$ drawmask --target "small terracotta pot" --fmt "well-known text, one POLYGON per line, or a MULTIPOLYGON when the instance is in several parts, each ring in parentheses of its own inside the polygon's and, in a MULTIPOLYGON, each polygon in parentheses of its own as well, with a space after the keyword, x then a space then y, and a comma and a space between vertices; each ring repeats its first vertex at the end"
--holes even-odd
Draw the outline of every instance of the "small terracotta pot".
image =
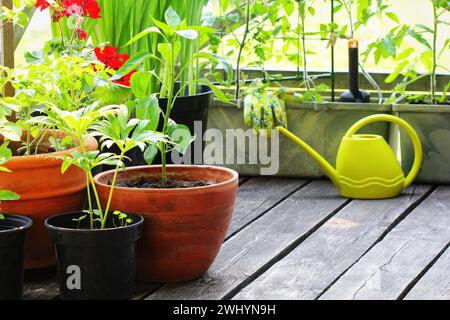
MULTIPOLYGON (((43 222, 48 218, 57 214, 83 210, 86 199, 86 177, 83 171, 75 167, 69 168, 65 173, 61 175, 61 160, 51 158, 54 156, 69 155, 76 150, 80 151, 79 147, 62 152, 44 154, 32 156, 16 156, 3 166, 11 170, 11 173, 0 172, 0 190, 11 190, 20 195, 20 199, 16 201, 2 201, 1 206, 1 212, 26 216, 32 219, 34 223, 30 231, 26 242, 25 261, 25 269, 37 269, 50 267, 56 264, 53 246, 43 222)), ((98 144, 94 138, 87 138, 85 142, 88 151, 97 150, 98 144)), ((63 135, 61 132, 56 134, 63 135)), ((2 139, 0 136, 0 144, 2 139)))
MULTIPOLYGON (((141 239, 138 245, 138 255, 137 278, 142 281, 159 282, 177 282, 190 280, 202 276, 209 268, 217 255, 222 244, 232 217, 238 186, 238 174, 232 170, 218 167, 204 166, 170 165, 168 169, 168 177, 173 178, 178 178, 190 180, 205 180, 217 183, 209 186, 181 189, 145 189, 117 187, 114 192, 112 202, 112 209, 139 214, 145 218, 141 239)), ((135 179, 141 176, 159 179, 161 175, 161 166, 143 166, 127 169, 119 173, 118 181, 122 180, 135 179)), ((110 188, 109 183, 112 179, 113 171, 107 171, 96 176, 95 180, 102 203, 106 203, 110 188)))

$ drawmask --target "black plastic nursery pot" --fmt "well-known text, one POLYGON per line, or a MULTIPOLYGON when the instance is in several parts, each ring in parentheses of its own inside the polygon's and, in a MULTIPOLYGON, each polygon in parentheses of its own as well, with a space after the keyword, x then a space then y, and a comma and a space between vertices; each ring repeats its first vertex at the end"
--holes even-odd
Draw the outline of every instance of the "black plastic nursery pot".
POLYGON ((61 298, 65 300, 125 300, 133 297, 136 269, 136 245, 141 233, 141 227, 144 221, 141 216, 133 214, 126 214, 133 220, 129 225, 122 227, 114 227, 119 223, 116 216, 112 215, 108 216, 107 228, 102 230, 89 230, 89 218, 83 219, 78 229, 78 222, 72 221, 86 214, 81 212, 73 212, 52 217, 46 220, 45 224, 55 245, 57 260, 61 298))
MULTIPOLYGON (((207 129, 208 123, 208 113, 213 101, 214 94, 209 87, 202 85, 199 87, 198 94, 189 96, 181 96, 177 97, 175 104, 171 112, 170 118, 178 124, 186 125, 190 130, 192 135, 196 135, 196 139, 187 150, 185 158, 190 160, 183 164, 203 164, 203 152, 205 145, 203 139, 204 134, 207 129), (193 149, 202 151, 194 155, 194 151, 193 149)), ((131 160, 131 166, 137 166, 146 165, 142 152, 136 148, 130 152, 129 156, 131 160)), ((168 101, 165 97, 159 100, 160 107, 165 113, 168 101)), ((161 164, 161 159, 159 154, 152 163, 155 164, 161 164)), ((158 131, 162 131, 163 121, 161 116, 158 131)), ((167 161, 168 164, 174 164, 169 154, 167 161)), ((176 84, 175 89, 175 93, 179 89, 179 84, 176 84)))
POLYGON ((0 220, 0 300, 11 300, 20 299, 23 294, 24 264, 24 248, 26 235, 28 230, 32 225, 32 220, 24 216, 10 215, 4 215, 5 220, 0 220))

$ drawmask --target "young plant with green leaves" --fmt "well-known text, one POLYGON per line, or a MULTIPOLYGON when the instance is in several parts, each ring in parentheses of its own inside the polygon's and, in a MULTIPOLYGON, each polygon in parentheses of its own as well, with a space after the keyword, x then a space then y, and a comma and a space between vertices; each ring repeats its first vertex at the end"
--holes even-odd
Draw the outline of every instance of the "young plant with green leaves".
POLYGON ((62 174, 71 166, 75 166, 85 171, 89 211, 75 221, 79 224, 89 216, 89 225, 91 229, 104 229, 108 227, 108 221, 112 220, 115 225, 124 226, 127 222, 126 215, 116 212, 110 213, 111 202, 120 168, 124 168, 125 153, 135 148, 139 148, 143 151, 148 144, 170 143, 164 135, 148 129, 148 120, 141 120, 131 117, 132 112, 124 105, 101 106, 97 103, 74 111, 61 110, 55 105, 51 106, 45 111, 46 115, 32 118, 29 122, 35 124, 43 124, 51 127, 55 127, 75 139, 79 144, 80 151, 75 151, 70 155, 56 157, 64 162, 61 167, 62 174), (102 207, 91 170, 101 165, 111 165, 116 167, 108 199, 106 205, 102 207), (98 137, 102 148, 109 148, 115 145, 119 148, 121 154, 102 153, 98 150, 94 151, 88 151, 84 141, 89 137, 98 137), (92 190, 93 200, 89 189, 89 185, 92 190), (94 210, 94 203, 97 208, 94 210))
MULTIPOLYGON (((156 125, 152 120, 156 114, 158 118, 162 113, 163 121, 162 133, 173 139, 171 143, 163 142, 151 144, 146 150, 144 155, 147 162, 151 164, 159 149, 162 160, 162 182, 167 183, 166 155, 174 148, 181 153, 185 153, 187 148, 194 139, 191 135, 189 128, 170 119, 171 112, 178 97, 183 96, 189 86, 195 86, 204 85, 209 87, 221 101, 228 101, 224 93, 210 81, 204 78, 192 78, 186 82, 181 82, 177 88, 176 82, 181 80, 183 68, 189 68, 190 62, 180 69, 180 55, 185 49, 184 44, 188 41, 196 41, 202 34, 202 28, 188 26, 170 6, 165 13, 165 22, 153 19, 155 26, 150 27, 133 37, 126 45, 131 45, 143 38, 156 34, 164 40, 158 44, 157 49, 159 56, 151 52, 140 52, 130 59, 117 73, 111 80, 117 79, 140 67, 146 60, 153 60, 160 64, 163 71, 161 77, 153 71, 140 71, 134 74, 131 79, 131 87, 136 96, 142 100, 137 106, 137 113, 151 124, 156 125), (167 107, 165 111, 160 109, 156 95, 152 96, 148 85, 155 76, 161 84, 161 88, 158 97, 167 99, 167 107)), ((216 57, 204 52, 200 52, 188 58, 192 61, 208 60, 216 62, 216 57)))
POLYGON ((400 24, 390 30, 388 34, 370 45, 364 54, 367 58, 372 52, 376 63, 384 59, 392 59, 397 66, 389 76, 384 80, 388 83, 394 83, 401 74, 402 79, 396 84, 391 96, 386 103, 395 103, 406 99, 412 101, 427 101, 432 104, 439 103, 446 103, 447 96, 447 92, 450 88, 450 81, 442 89, 442 94, 438 97, 438 91, 436 87, 436 79, 438 71, 450 71, 447 67, 439 63, 440 58, 449 52, 450 46, 450 38, 447 37, 443 43, 439 46, 439 26, 450 23, 448 20, 444 20, 449 18, 450 1, 446 0, 429 0, 428 2, 431 6, 433 19, 431 25, 418 24, 414 26, 404 24, 400 24), (430 78, 429 94, 429 98, 421 94, 412 94, 408 92, 408 86, 424 78, 430 78), (407 38, 412 39, 418 46, 407 46, 403 45, 407 38), (420 64, 425 68, 425 73, 418 71, 420 64))

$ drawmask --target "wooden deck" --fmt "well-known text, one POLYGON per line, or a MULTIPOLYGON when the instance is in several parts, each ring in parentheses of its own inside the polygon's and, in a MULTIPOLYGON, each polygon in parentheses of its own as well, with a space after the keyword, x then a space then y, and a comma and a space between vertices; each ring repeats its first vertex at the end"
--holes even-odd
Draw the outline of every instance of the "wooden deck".
MULTIPOLYGON (((241 184, 233 221, 224 244, 215 262, 208 273, 202 278, 191 282, 175 285, 138 283, 136 291, 136 299, 318 299, 450 299, 450 186, 414 186, 405 190, 402 196, 394 199, 369 201, 341 199, 330 182, 287 179, 259 178, 243 178, 241 184)), ((26 284, 25 299, 58 299, 57 282, 53 279, 26 284)))

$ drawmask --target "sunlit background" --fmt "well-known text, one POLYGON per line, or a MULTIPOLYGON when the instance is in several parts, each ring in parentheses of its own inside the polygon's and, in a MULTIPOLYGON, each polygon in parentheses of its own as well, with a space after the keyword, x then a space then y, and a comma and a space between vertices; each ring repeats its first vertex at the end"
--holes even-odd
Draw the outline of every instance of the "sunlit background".
MULTIPOLYGON (((25 51, 39 50, 45 41, 51 39, 50 19, 47 11, 41 12, 37 10, 27 30, 16 51, 16 60, 18 64, 24 62, 23 55, 25 51)), ((426 0, 390 0, 391 10, 397 14, 401 23, 413 25, 418 24, 430 25, 432 20, 432 10, 430 1, 426 0)), ((368 25, 358 30, 356 34, 360 42, 361 51, 365 49, 368 44, 385 35, 395 24, 386 17, 381 20, 373 18, 368 25)), ((308 40, 308 50, 316 52, 308 57, 309 70, 330 70, 330 50, 326 46, 326 41, 322 41, 316 38, 308 40)), ((314 4, 316 11, 316 16, 307 18, 307 31, 318 31, 321 23, 326 23, 330 21, 330 6, 329 1, 317 0, 314 4)), ((345 40, 339 40, 336 45, 336 70, 345 70, 347 63, 347 44, 345 40)), ((392 70, 396 66, 389 60, 383 61, 376 65, 372 58, 365 63, 366 70, 380 72, 392 70)), ((297 67, 286 58, 279 61, 267 61, 265 67, 269 69, 293 69, 297 67)), ((450 35, 450 25, 440 24, 439 29, 440 36, 438 41, 440 47, 450 35)), ((219 15, 218 5, 220 0, 211 0, 205 11, 219 15)), ((346 23, 345 13, 341 10, 336 16, 336 22, 346 23)), ((450 66, 450 59, 449 55, 443 55, 440 62, 441 66, 450 66)), ((414 40, 408 39, 403 46, 418 44, 414 40)), ((422 71, 425 67, 418 65, 418 71, 422 71)), ((450 21, 449 14, 442 19, 450 21)), ((297 21, 292 21, 294 29, 297 21)), ((254 57, 245 57, 250 61, 254 57)), ((281 50, 281 46, 273 50, 281 50)))

